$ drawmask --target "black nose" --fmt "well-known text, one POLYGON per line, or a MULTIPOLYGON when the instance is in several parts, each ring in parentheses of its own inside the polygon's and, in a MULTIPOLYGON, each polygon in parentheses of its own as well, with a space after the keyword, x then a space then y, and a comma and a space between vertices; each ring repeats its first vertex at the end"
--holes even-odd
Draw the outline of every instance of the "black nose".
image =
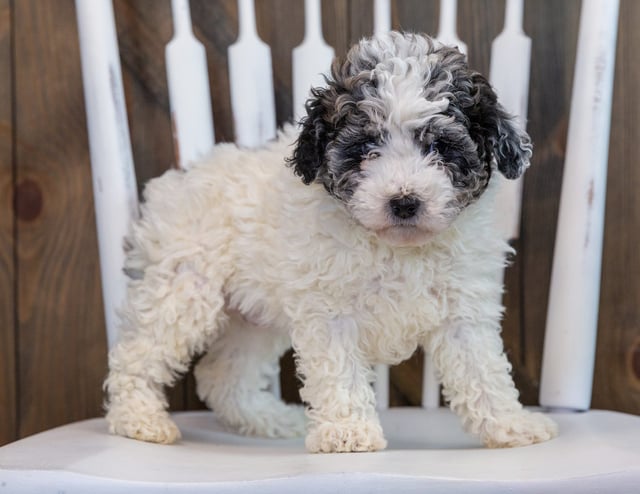
POLYGON ((407 219, 416 215, 420 207, 420 199, 410 195, 409 196, 405 196, 394 198, 389 201, 390 208, 394 216, 395 216, 401 219, 407 219))

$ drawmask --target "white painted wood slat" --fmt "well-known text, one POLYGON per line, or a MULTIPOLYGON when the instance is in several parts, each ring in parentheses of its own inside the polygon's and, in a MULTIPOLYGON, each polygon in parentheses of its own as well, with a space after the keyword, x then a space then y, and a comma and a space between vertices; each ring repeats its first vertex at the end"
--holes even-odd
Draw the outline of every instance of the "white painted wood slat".
POLYGON ((174 30, 174 36, 167 46, 165 52, 174 146, 177 165, 183 169, 209 152, 214 143, 214 129, 211 108, 210 88, 205 47, 194 37, 188 0, 171 0, 174 30))
POLYGON ((321 6, 320 0, 305 0, 305 35, 302 43, 293 50, 292 61, 294 121, 299 121, 305 114, 305 103, 310 95, 310 88, 315 87, 326 86, 323 75, 329 74, 332 61, 335 55, 334 49, 323 40, 322 29, 321 6))
POLYGON ((259 38, 256 28, 255 9, 254 0, 238 0, 239 31, 238 40, 228 48, 231 102, 234 122, 236 143, 240 146, 251 148, 258 147, 276 136, 275 100, 274 93, 272 63, 270 47, 259 38))
MULTIPOLYGON (((494 41, 492 45, 490 73, 490 80, 498 95, 499 100, 508 112, 513 115, 521 128, 526 129, 530 75, 531 39, 524 33, 523 28, 524 0, 507 0, 506 5, 504 29, 494 41)), ((523 183, 523 176, 516 180, 507 180, 499 174, 495 174, 500 183, 496 200, 496 220, 498 229, 505 239, 512 240, 519 237, 523 183)))
POLYGON ((547 407, 585 410, 590 407, 595 356, 598 315, 608 153, 619 4, 618 0, 583 0, 582 7, 571 106, 568 137, 553 263, 543 355, 540 396, 540 403, 547 407))
POLYGON ((132 155, 114 18, 112 0, 76 0, 84 92, 87 117, 101 272, 108 345, 112 347, 117 339, 118 316, 117 311, 122 304, 126 294, 127 279, 123 271, 124 259, 123 240, 128 231, 131 219, 138 216, 138 202, 136 181, 132 155))

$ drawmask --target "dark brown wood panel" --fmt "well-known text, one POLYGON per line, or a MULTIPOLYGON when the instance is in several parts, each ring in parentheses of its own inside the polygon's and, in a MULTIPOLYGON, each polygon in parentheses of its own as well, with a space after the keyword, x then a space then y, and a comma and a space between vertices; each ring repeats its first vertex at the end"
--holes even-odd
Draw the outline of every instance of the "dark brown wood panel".
POLYGON ((350 26, 349 7, 350 3, 343 0, 323 0, 322 5, 323 31, 324 37, 326 42, 333 47, 337 56, 343 56, 347 51, 351 44, 350 26))
POLYGON ((16 409, 17 389, 16 385, 15 338, 14 306, 15 302, 14 283, 14 222, 12 201, 14 176, 13 159, 12 84, 12 44, 11 5, 9 0, 0 0, 0 445, 16 439, 17 430, 16 409))
POLYGON ((258 33, 262 40, 271 47, 271 51, 276 109, 276 120, 279 125, 292 120, 292 49, 302 42, 304 34, 304 3, 287 0, 274 0, 267 2, 256 2, 256 17, 258 33), (282 28, 287 25, 287 29, 282 28))
POLYGON ((367 0, 352 0, 349 4, 348 14, 349 18, 349 23, 348 46, 345 47, 345 52, 354 44, 364 37, 373 35, 374 23, 373 1, 367 0))
POLYGON ((392 20, 393 28, 395 29, 428 34, 434 37, 437 33, 438 28, 439 0, 395 0, 392 6, 392 20))
MULTIPOLYGON (((139 191, 142 191, 146 182, 152 178, 175 166, 176 161, 173 147, 164 52, 165 47, 173 35, 172 20, 169 1, 161 1, 140 0, 135 2, 115 0, 114 8, 131 142, 139 191)), ((178 410, 184 409, 186 392, 184 384, 180 383, 168 391, 171 407, 178 410)))
POLYGON ((640 2, 627 0, 621 3, 619 33, 614 87, 613 114, 610 145, 601 292, 598 343, 593 393, 593 407, 610 408, 635 413, 640 413, 640 290, 640 257, 638 253, 638 234, 640 223, 640 198, 637 192, 640 185, 640 169, 638 162, 637 142, 640 135, 640 119, 637 89, 640 85, 640 66, 637 62, 640 48, 640 34, 637 27, 640 22, 640 2))
POLYGON ((114 5, 123 78, 133 153, 139 189, 151 178, 158 175, 175 165, 164 57, 164 49, 172 35, 171 13, 168 1, 131 1, 115 0, 114 5))
POLYGON ((492 41, 503 30, 505 4, 504 0, 459 0, 458 9, 460 13, 457 24, 458 36, 467 44, 469 65, 473 69, 480 72, 489 78, 491 47, 492 41))
POLYGON ((228 74, 228 47, 236 40, 238 31, 237 12, 237 2, 233 0, 222 0, 214 2, 207 0, 193 0, 191 5, 195 34, 202 41, 206 48, 209 66, 209 73, 216 139, 219 142, 232 142, 234 137, 233 128, 233 117, 231 112, 230 91, 230 86, 228 74))
POLYGON ((73 0, 22 0, 14 3, 16 128, 17 200, 27 213, 19 215, 17 226, 18 265, 19 363, 19 435, 23 436, 67 422, 101 414, 102 397, 101 385, 106 369, 106 343, 100 283, 78 44, 73 0))

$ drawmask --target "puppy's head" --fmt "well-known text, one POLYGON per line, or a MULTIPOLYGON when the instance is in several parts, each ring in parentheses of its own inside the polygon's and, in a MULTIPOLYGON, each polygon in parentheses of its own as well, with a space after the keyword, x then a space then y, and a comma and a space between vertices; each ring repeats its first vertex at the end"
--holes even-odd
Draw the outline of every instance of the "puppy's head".
POLYGON ((447 228, 464 208, 476 200, 486 189, 494 167, 508 178, 517 178, 528 165, 532 149, 528 135, 518 129, 498 103, 494 92, 484 77, 468 69, 464 56, 457 50, 422 35, 390 33, 383 36, 363 40, 349 51, 344 61, 335 60, 327 88, 314 88, 306 106, 307 111, 290 163, 306 185, 315 182, 323 184, 329 193, 345 203, 349 211, 358 222, 392 245, 420 245, 447 228))

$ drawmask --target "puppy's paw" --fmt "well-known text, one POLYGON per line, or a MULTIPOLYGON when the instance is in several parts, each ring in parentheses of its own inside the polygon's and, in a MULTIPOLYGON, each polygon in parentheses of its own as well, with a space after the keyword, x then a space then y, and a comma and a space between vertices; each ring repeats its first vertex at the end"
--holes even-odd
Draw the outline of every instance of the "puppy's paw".
POLYGON ((546 441, 558 435, 558 427, 556 423, 548 417, 541 413, 533 413, 527 410, 522 410, 514 413, 499 416, 487 421, 484 426, 481 437, 486 446, 491 448, 514 447, 523 446, 546 441))
POLYGON ((109 424, 109 432, 115 434, 143 441, 164 444, 171 444, 177 441, 181 436, 179 429, 173 421, 165 411, 158 412, 134 414, 128 413, 117 413, 115 410, 111 409, 106 417, 109 424))
POLYGON ((380 424, 376 421, 369 421, 347 420, 348 421, 316 423, 312 426, 307 436, 305 443, 308 450, 313 453, 356 452, 369 452, 384 449, 387 444, 380 424))

